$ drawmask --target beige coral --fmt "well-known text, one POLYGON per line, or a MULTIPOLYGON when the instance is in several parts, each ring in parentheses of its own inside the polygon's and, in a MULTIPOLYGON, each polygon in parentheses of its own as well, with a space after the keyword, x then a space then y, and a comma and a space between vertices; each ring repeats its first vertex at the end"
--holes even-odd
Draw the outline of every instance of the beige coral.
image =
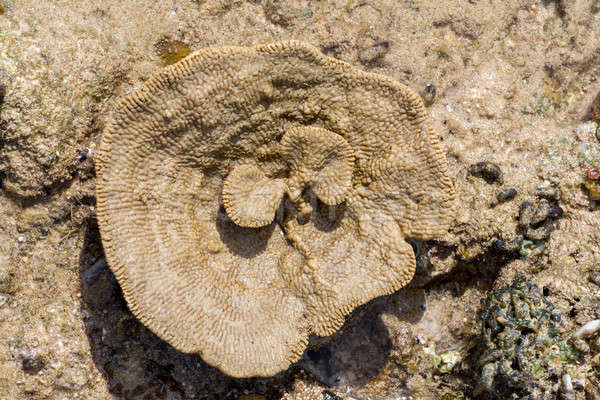
POLYGON ((419 97, 404 86, 384 76, 364 72, 321 54, 310 45, 292 41, 247 48, 237 47, 207 48, 163 70, 119 103, 103 137, 97 161, 97 190, 98 218, 106 256, 133 313, 154 332, 180 350, 200 354, 204 360, 232 376, 270 376, 286 368, 302 354, 310 334, 329 335, 341 326, 346 315, 355 307, 375 297, 393 292, 409 282, 415 270, 414 254, 405 237, 430 239, 446 231, 452 217, 454 193, 444 157, 419 97), (311 190, 322 202, 311 200, 311 190), (281 203, 281 216, 275 214, 281 203))
POLYGON ((293 128, 282 137, 280 144, 281 155, 286 161, 290 167, 290 176, 288 180, 288 192, 293 199, 298 199, 303 188, 308 185, 317 197, 327 205, 336 205, 345 200, 352 186, 351 180, 354 169, 354 158, 352 149, 342 136, 319 127, 310 127, 300 126, 293 128))
POLYGON ((242 227, 261 227, 270 224, 274 218, 286 186, 284 180, 280 179, 269 179, 264 174, 257 166, 250 164, 245 164, 237 167, 231 172, 225 180, 222 193, 223 203, 226 211, 230 218, 238 225, 242 227))

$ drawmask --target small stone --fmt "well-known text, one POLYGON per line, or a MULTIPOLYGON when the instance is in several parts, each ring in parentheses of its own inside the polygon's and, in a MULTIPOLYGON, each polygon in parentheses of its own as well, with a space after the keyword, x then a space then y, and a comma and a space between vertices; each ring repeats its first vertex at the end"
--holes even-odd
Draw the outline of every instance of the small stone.
POLYGON ((5 85, 0 82, 0 107, 4 101, 5 96, 6 92, 6 88, 5 85))
POLYGON ((556 188, 548 187, 540 187, 535 190, 534 195, 540 198, 545 199, 551 201, 559 201, 561 197, 561 193, 559 192, 561 191, 556 188))
POLYGON ((506 202, 511 200, 515 198, 518 193, 518 192, 515 188, 511 187, 507 188, 505 188, 497 194, 497 198, 500 203, 506 202))
POLYGON ((323 400, 343 400, 342 397, 336 395, 329 391, 324 391, 322 392, 323 396, 323 400))
POLYGON ((24 358, 22 361, 22 367, 25 372, 29 374, 36 374, 42 370, 45 366, 45 363, 43 359, 38 357, 39 358, 24 358))
POLYGON ((389 50, 390 46, 389 42, 383 41, 384 42, 375 43, 359 51, 358 58, 362 64, 372 64, 382 59, 386 55, 389 50))
POLYGON ((589 353, 590 349, 589 345, 583 340, 582 339, 578 339, 573 341, 573 345, 576 349, 582 353, 586 354, 589 353))
POLYGON ((14 293, 16 288, 15 281, 15 277, 13 273, 6 268, 0 266, 0 293, 9 294, 14 293))
POLYGON ((591 168, 586 171, 587 178, 590 180, 600 180, 600 168, 591 168))
POLYGON ((530 202, 526 201, 521 204, 519 211, 519 224, 522 226, 530 226, 534 217, 536 210, 535 206, 530 202))
POLYGON ((506 240, 498 239, 494 241, 494 246, 496 250, 506 253, 511 253, 519 251, 522 245, 523 241, 523 236, 519 235, 514 239, 510 240, 506 240))
POLYGON ((555 219, 560 218, 562 217, 564 213, 563 209, 560 206, 554 205, 550 207, 548 216, 555 219))
POLYGON ((430 106, 434 102, 436 95, 436 86, 431 83, 427 83, 421 93, 421 97, 423 98, 424 103, 426 106, 430 106))
POLYGON ((552 321, 559 323, 561 323, 560 322, 562 318, 561 314, 557 313, 552 313, 550 317, 552 321))
POLYGON ((600 331, 600 319, 596 319, 598 320, 593 320, 587 323, 576 331, 573 335, 573 338, 577 339, 582 338, 586 338, 594 335, 595 334, 600 331))
POLYGON ((550 235, 554 228, 552 221, 549 220, 540 227, 536 228, 530 227, 527 230, 525 235, 528 239, 535 240, 546 240, 550 238, 550 235))
POLYGON ((503 184, 503 175, 501 170, 496 164, 486 161, 473 164, 469 167, 469 172, 471 175, 483 178, 488 184, 498 183, 503 184))
POLYGON ((588 280, 598 286, 600 286, 600 269, 593 269, 589 271, 588 276, 588 280))
POLYGON ((548 201, 544 199, 542 199, 537 206, 535 213, 532 218, 530 225, 538 225, 542 223, 549 218, 550 214, 551 207, 548 201))

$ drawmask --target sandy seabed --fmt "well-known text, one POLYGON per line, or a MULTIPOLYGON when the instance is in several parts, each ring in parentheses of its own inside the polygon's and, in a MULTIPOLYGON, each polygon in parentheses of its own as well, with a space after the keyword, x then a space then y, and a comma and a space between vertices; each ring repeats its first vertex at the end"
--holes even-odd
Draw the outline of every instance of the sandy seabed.
MULTIPOLYGON (((566 338, 581 325, 600 317, 600 208, 584 186, 587 169, 600 166, 600 142, 596 131, 600 117, 600 3, 596 0, 498 1, 494 0, 418 1, 145 1, 132 0, 80 1, 0 0, 0 367, 0 399, 236 399, 251 394, 270 399, 459 399, 476 397, 476 379, 460 370, 460 361, 440 369, 440 354, 464 360, 477 334, 475 326, 481 298, 490 291, 508 285, 520 273, 539 286, 561 314, 560 327, 566 338), (297 366, 273 378, 235 380, 206 365, 199 357, 178 352, 142 326, 128 310, 115 279, 104 261, 94 214, 94 163, 79 156, 94 148, 117 99, 135 89, 172 59, 164 54, 164 42, 181 53, 217 45, 251 45, 286 39, 303 40, 332 56, 369 71, 392 77, 424 96, 456 186, 458 205, 456 221, 442 240, 418 246, 418 274, 408 287, 363 306, 331 344, 306 358, 304 368, 297 366), (519 210, 523 202, 540 203, 539 187, 555 189, 554 202, 563 210, 547 239, 519 243, 519 210), (503 181, 487 182, 469 172, 469 166, 485 160, 500 167, 503 181), (497 193, 509 186, 517 190, 516 198, 497 205, 497 193), (518 243, 517 250, 502 250, 507 243, 518 243)), ((574 380, 573 391, 566 394, 560 376, 543 376, 550 398, 596 399, 600 360, 594 345, 562 370, 574 380)))

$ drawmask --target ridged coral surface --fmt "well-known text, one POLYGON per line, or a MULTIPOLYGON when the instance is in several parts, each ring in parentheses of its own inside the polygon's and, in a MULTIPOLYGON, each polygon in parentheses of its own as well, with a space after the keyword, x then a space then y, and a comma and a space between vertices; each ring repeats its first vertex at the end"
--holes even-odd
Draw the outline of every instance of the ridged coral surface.
POLYGON ((429 125, 421 99, 406 87, 384 76, 363 72, 350 65, 325 56, 309 45, 292 41, 253 47, 220 47, 201 50, 162 71, 120 102, 103 136, 97 161, 97 205, 99 226, 107 259, 134 314, 158 335, 182 351, 199 353, 205 361, 234 376, 269 376, 285 369, 304 352, 309 334, 328 335, 339 329, 349 311, 373 298, 396 291, 411 280, 415 267, 414 251, 404 238, 430 239, 446 231, 452 217, 454 192, 444 157, 429 125), (283 158, 279 143, 287 132, 307 127, 317 128, 340 139, 353 153, 342 160, 352 160, 351 186, 335 197, 331 206, 320 201, 327 193, 306 185, 295 202, 287 196, 282 197, 282 213, 261 228, 244 227, 226 212, 223 202, 227 198, 226 179, 241 165, 252 163, 268 180, 287 180, 294 174, 289 155, 283 158), (308 213, 303 214, 297 205, 300 197, 308 213))

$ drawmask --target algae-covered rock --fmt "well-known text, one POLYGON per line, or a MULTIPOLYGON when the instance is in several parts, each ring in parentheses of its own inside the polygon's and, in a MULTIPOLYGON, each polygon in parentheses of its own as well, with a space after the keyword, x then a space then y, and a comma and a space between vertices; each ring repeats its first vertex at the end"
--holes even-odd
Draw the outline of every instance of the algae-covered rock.
POLYGON ((558 380, 567 364, 578 360, 578 352, 563 339, 559 328, 554 321, 560 319, 560 315, 554 312, 554 307, 542 294, 537 286, 526 281, 521 274, 512 285, 490 293, 482 302, 482 310, 478 316, 477 321, 480 332, 476 346, 471 354, 469 365, 475 375, 477 382, 476 394, 481 398, 508 399, 554 399, 556 394, 552 392, 552 387, 558 380))

